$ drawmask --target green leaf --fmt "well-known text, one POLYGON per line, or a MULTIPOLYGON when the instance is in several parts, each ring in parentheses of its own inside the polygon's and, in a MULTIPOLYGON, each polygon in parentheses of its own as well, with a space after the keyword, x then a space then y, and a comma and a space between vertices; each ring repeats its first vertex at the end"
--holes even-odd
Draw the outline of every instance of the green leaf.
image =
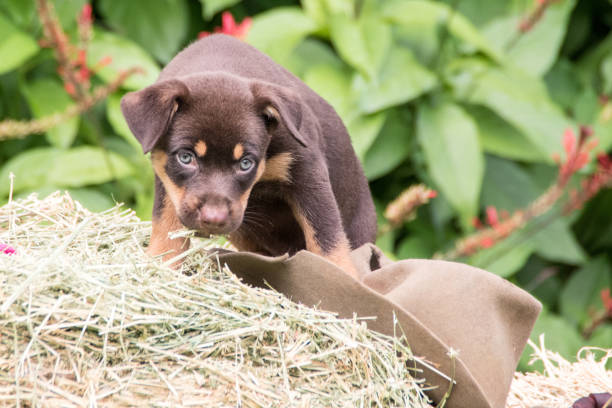
POLYGON ((478 127, 479 131, 479 139, 484 151, 495 154, 499 156, 517 160, 526 161, 546 162, 551 160, 521 132, 489 109, 481 106, 466 107, 466 111, 472 116, 478 127))
POLYGON ((554 101, 565 109, 571 111, 575 111, 575 105, 582 91, 582 86, 575 71, 573 63, 566 58, 561 58, 553 65, 544 78, 549 93, 553 101, 554 101))
POLYGON ((60 23, 65 30, 70 29, 77 24, 77 19, 83 7, 89 0, 53 0, 54 10, 59 19, 60 23))
MULTIPOLYGON (((394 251, 394 247, 396 234, 396 230, 391 230, 381 235, 378 235, 376 239, 376 246, 382 250, 386 256, 387 256, 391 259, 395 259, 394 251)), ((385 205, 374 197, 374 201, 377 218, 377 226, 383 225, 386 221, 383 214, 385 210, 385 205)))
POLYGON ((369 115, 359 116, 347 123, 347 128, 357 157, 363 162, 366 154, 380 132, 385 122, 388 113, 385 111, 369 115))
POLYGON ((584 56, 581 57, 576 63, 576 71, 582 83, 590 83, 593 77, 596 77, 600 72, 602 61, 612 53, 612 34, 608 34, 605 38, 594 46, 588 49, 584 56))
POLYGON ((410 152, 410 140, 412 136, 411 128, 407 122, 400 114, 397 110, 390 110, 382 130, 366 154, 363 164, 366 177, 371 180, 381 177, 391 171, 407 158, 410 152))
POLYGON ((311 20, 315 22, 318 27, 318 32, 322 35, 326 37, 329 35, 329 26, 328 22, 329 14, 329 2, 325 0, 302 0, 300 3, 305 13, 311 20))
POLYGON ((436 185, 459 214, 464 227, 471 225, 471 221, 478 211, 478 201, 483 177, 484 163, 482 151, 478 139, 478 133, 476 125, 470 116, 457 105, 450 103, 446 103, 433 107, 425 105, 420 106, 417 123, 418 139, 424 153, 429 172, 436 185))
POLYGON ((240 3, 241 0, 200 0, 202 7, 202 13, 203 17, 206 21, 210 21, 218 12, 226 9, 240 3))
POLYGON ((464 0, 457 2, 454 0, 442 0, 442 2, 456 7, 458 11, 478 27, 485 25, 488 22, 504 14, 512 5, 513 1, 488 1, 484 2, 481 0, 464 0))
POLYGON ((247 40, 249 43, 268 55, 277 62, 284 65, 294 49, 305 37, 315 31, 317 27, 315 23, 298 7, 279 7, 256 15, 253 19, 253 23, 248 35, 247 40))
POLYGON ((522 267, 515 276, 515 283, 522 288, 528 291, 548 308, 556 308, 560 291, 562 286, 562 280, 560 274, 556 273, 550 268, 550 264, 538 256, 534 256, 529 258, 528 262, 522 267))
POLYGON ((429 259, 433 255, 433 251, 430 243, 423 239, 419 236, 411 236, 401 241, 398 247, 397 251, 397 255, 398 259, 429 259))
MULTIPOLYGON (((606 349, 612 349, 612 324, 603 324, 594 331, 592 336, 588 339, 587 344, 591 346, 600 347, 606 349)), ((610 366, 611 361, 608 361, 607 367, 608 371, 612 369, 610 366)))
POLYGON ((330 29, 330 35, 332 43, 342 58, 367 78, 372 78, 382 63, 390 47, 392 38, 390 26, 384 22, 374 17, 368 17, 356 19, 342 13, 331 16, 330 29))
POLYGON ((57 156, 61 153, 61 149, 50 147, 29 149, 13 157, 5 163, 0 171, 0 195, 4 197, 8 195, 10 187, 9 176, 11 172, 15 175, 13 192, 17 193, 28 190, 34 190, 47 184, 48 180, 48 173, 54 164, 57 156))
MULTIPOLYGON (((37 17, 35 0, 3 0, 0 3, 0 10, 4 11, 12 22, 21 28, 29 32, 37 32, 41 29, 41 25, 37 17)), ((84 5, 89 0, 51 0, 54 10, 55 15, 57 16, 62 27, 66 31, 71 30, 77 23, 77 19, 84 5)))
MULTIPOLYGON (((80 187, 88 185, 99 184, 125 177, 131 174, 133 170, 130 164, 121 156, 112 152, 106 152, 99 148, 87 146, 83 146, 65 150, 50 147, 30 149, 14 157, 5 164, 0 172, 0 179, 7 180, 10 172, 15 174, 14 192, 16 193, 26 190, 35 190, 48 185, 60 187, 80 187)), ((8 183, 2 183, 0 192, 6 196, 9 189, 8 183)))
MULTIPOLYGON (((540 336, 544 333, 544 341, 545 347, 549 350, 554 350, 570 361, 575 361, 576 354, 583 344, 580 335, 576 329, 564 319, 545 310, 543 310, 536 322, 530 338, 535 344, 540 345, 540 336)), ((527 364, 530 359, 530 355, 533 351, 530 347, 526 347, 520 360, 519 369, 534 371, 532 370, 543 371, 544 367, 540 361, 532 365, 527 364)))
POLYGON ((0 9, 9 19, 13 23, 22 29, 28 30, 36 19, 36 6, 33 0, 23 1, 25 0, 5 0, 0 3, 0 9))
POLYGON ((612 53, 604 58, 601 65, 601 74, 603 78, 604 82, 604 87, 603 91, 606 93, 610 93, 612 90, 612 53))
POLYGON ((338 67, 331 65, 321 64, 312 67, 304 74, 304 82, 334 107, 336 111, 345 123, 355 117, 357 113, 355 106, 355 100, 350 85, 350 71, 343 67, 338 67))
POLYGON ((141 146, 137 139, 133 135, 129 128, 121 111, 120 104, 122 93, 114 93, 108 97, 106 104, 106 116, 114 131, 139 151, 141 150, 141 146))
POLYGON ((468 263, 473 266, 478 267, 505 278, 512 276, 516 272, 526 263, 529 257, 534 251, 533 245, 528 242, 523 242, 511 247, 507 247, 503 242, 493 247, 479 251, 469 259, 468 263))
MULTIPOLYGON (((24 82, 21 86, 21 90, 25 97, 35 118, 42 118, 57 113, 65 111, 69 106, 73 105, 73 101, 65 91, 60 83, 48 77, 47 77, 28 82, 24 82)), ((46 136, 48 141, 53 145, 57 147, 66 148, 70 146, 73 142, 78 130, 79 116, 64 121, 47 131, 46 136)))
POLYGON ((539 255, 546 259, 559 262, 563 262, 571 264, 579 264, 585 261, 586 255, 574 236, 565 219, 557 219, 541 230, 534 234, 531 238, 536 248, 539 255))
POLYGON ((574 324, 581 328, 591 319, 591 312, 602 309, 603 307, 600 297, 601 290, 612 287, 612 270, 605 257, 601 256, 590 261, 582 268, 572 274, 560 294, 560 308, 562 315, 568 319, 574 324))
POLYGON ((517 70, 497 68, 480 60, 474 59, 455 60, 448 68, 448 80, 453 86, 456 97, 463 101, 486 106, 519 130, 541 151, 549 158, 553 153, 561 151, 561 141, 564 130, 573 125, 558 106, 550 100, 545 85, 539 80, 528 76, 517 70))
POLYGON ((539 195, 539 190, 526 171, 521 168, 517 163, 494 156, 486 155, 486 170, 483 182, 482 193, 482 206, 494 206, 499 210, 506 210, 510 212, 523 208, 533 201, 539 195))
POLYGON ((360 107, 363 112, 370 113, 384 109, 407 102, 430 90, 437 85, 437 78, 424 67, 418 63, 410 51, 402 47, 394 47, 378 74, 370 80, 358 75, 355 79, 353 86, 360 96, 360 107))
POLYGON ((475 47, 493 59, 499 62, 503 59, 501 54, 465 17, 458 12, 454 12, 449 6, 436 2, 421 0, 392 0, 383 7, 383 15, 392 22, 401 26, 410 26, 414 25, 435 26, 439 24, 443 24, 447 25, 449 32, 457 38, 475 47))
POLYGON ((30 58, 38 52, 39 48, 35 40, 25 33, 17 29, 10 21, 0 14, 0 44, 0 74, 10 71, 18 67, 24 62, 30 58))
MULTIPOLYGON (((482 186, 482 206, 494 206, 499 210, 506 210, 510 212, 525 208, 531 204, 536 198, 546 190, 549 186, 538 186, 532 176, 515 163, 492 156, 487 156, 487 162, 486 171, 482 186)), ((577 242, 569 228, 565 219, 557 219, 539 226, 535 220, 535 232, 524 238, 539 254, 545 258, 557 261, 571 263, 579 263, 584 261, 584 252, 577 242)))
POLYGON ((116 205, 109 194, 105 194, 97 190, 89 188, 81 188, 79 189, 69 189, 67 190, 71 197, 83 205, 83 206, 91 211, 100 212, 108 209, 116 205))
POLYGON ((100 0, 97 4, 99 10, 104 17, 107 24, 117 32, 129 38, 139 44, 159 60, 166 63, 172 59, 187 36, 188 30, 188 7, 185 0, 131 0, 118 2, 114 0, 100 0))
POLYGON ((515 41, 508 52, 508 60, 513 62, 518 67, 535 76, 540 76, 547 72, 556 60, 566 32, 568 21, 575 4, 575 0, 565 0, 549 5, 542 17, 531 30, 518 36, 518 27, 523 16, 517 15, 494 20, 482 30, 483 35, 492 42, 497 49, 507 48, 511 42, 515 41))
MULTIPOLYGON (((546 190, 547 186, 540 187, 534 181, 532 177, 516 163, 493 156, 486 156, 486 170, 482 190, 482 206, 494 206, 499 210, 506 210, 511 213, 517 210, 525 208, 531 204, 536 198, 546 190)), ((557 261, 572 263, 581 263, 584 259, 584 253, 571 232, 565 219, 557 219, 552 222, 541 225, 536 224, 527 228, 535 228, 535 233, 520 239, 524 240, 543 257, 557 261)), ((515 234, 521 234, 518 230, 515 234)))
POLYGON ((60 186, 75 187, 80 187, 88 185, 104 183, 115 179, 119 179, 127 176, 131 174, 133 170, 130 164, 121 156, 115 153, 95 147, 83 146, 64 151, 57 156, 55 164, 48 172, 49 183, 60 186))
POLYGON ((117 78, 120 72, 137 67, 144 72, 131 75, 121 86, 127 89, 139 89, 147 86, 153 83, 157 78, 160 72, 159 66, 144 50, 134 43, 124 38, 112 33, 99 29, 95 29, 93 35, 88 51, 87 60, 88 66, 96 70, 96 74, 106 82, 111 82, 117 78), (97 67, 98 62, 105 57, 112 57, 112 63, 100 68, 97 67))
POLYGON ((612 246, 612 224, 610 221, 610 208, 612 208, 612 189, 608 189, 601 192, 587 204, 584 211, 579 219, 574 226, 576 236, 580 238, 581 243, 591 252, 598 252, 605 251, 612 246))
POLYGON ((331 66, 336 69, 344 69, 348 72, 350 69, 337 55, 328 44, 316 39, 310 38, 306 38, 296 47, 287 62, 286 67, 297 76, 303 78, 308 70, 316 66, 321 65, 331 66))

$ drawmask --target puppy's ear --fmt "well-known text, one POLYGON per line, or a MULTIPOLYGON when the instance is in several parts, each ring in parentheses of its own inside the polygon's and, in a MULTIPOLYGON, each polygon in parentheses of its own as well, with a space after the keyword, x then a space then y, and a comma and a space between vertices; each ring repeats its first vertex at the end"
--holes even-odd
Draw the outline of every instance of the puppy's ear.
POLYGON ((255 82, 251 85, 251 89, 255 98, 256 108, 260 112, 266 123, 267 129, 272 130, 279 123, 283 123, 291 135, 301 144, 306 147, 318 137, 319 131, 318 120, 310 108, 304 102, 300 95, 284 87, 264 82, 255 82))
POLYGON ((142 146, 144 153, 151 151, 157 142, 167 131, 174 115, 178 109, 180 104, 185 102, 190 94, 184 82, 174 79, 160 82, 136 92, 127 93, 121 100, 121 109, 130 129, 142 146))

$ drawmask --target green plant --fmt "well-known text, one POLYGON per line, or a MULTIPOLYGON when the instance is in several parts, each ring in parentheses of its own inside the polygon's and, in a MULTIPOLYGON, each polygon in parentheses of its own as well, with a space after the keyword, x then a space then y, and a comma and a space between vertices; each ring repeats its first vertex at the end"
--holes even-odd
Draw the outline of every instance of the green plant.
POLYGON ((533 334, 547 333, 547 345, 569 357, 584 343, 612 348, 612 326, 605 297, 600 296, 612 283, 612 193, 605 178, 593 178, 610 167, 606 154, 612 148, 612 34, 612 5, 606 0, 307 0, 269 0, 254 2, 235 0, 93 0, 90 36, 86 31, 86 0, 50 0, 70 43, 87 52, 66 54, 78 80, 71 80, 66 71, 58 72, 57 47, 43 49, 37 40, 46 37, 34 0, 7 0, 0 3, 0 55, 0 134, 22 135, 44 130, 45 134, 0 141, 0 195, 8 197, 8 173, 14 172, 16 195, 67 189, 88 207, 101 210, 117 200, 135 208, 139 216, 149 218, 152 204, 153 173, 121 115, 118 102, 126 91, 142 88, 155 80, 161 66, 202 31, 211 32, 229 19, 220 12, 229 10, 243 25, 231 27, 249 31, 245 39, 296 74, 334 106, 349 129, 357 155, 362 160, 380 215, 381 232, 377 244, 394 258, 451 256, 503 276, 534 294, 546 306, 533 334), (588 148, 601 162, 589 162, 572 173, 544 210, 499 233, 501 224, 530 207, 559 181, 564 134, 586 124, 600 144, 588 148), (407 188, 422 183, 439 192, 434 199, 423 186, 404 196, 401 209, 413 219, 388 222, 383 217, 384 209, 407 188), (455 251, 470 238, 477 244, 468 252, 455 251), (134 66, 143 73, 121 77, 134 66), (95 95, 95 89, 107 90, 88 100, 79 94, 95 95), (475 228, 483 217, 490 226, 475 228))

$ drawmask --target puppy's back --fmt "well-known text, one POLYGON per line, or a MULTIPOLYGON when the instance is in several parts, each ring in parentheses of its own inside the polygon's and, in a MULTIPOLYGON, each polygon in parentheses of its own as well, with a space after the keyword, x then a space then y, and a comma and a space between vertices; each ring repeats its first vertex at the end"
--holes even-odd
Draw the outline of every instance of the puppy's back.
POLYGON ((219 71, 250 79, 256 79, 294 88, 301 88, 301 81, 270 58, 253 47, 233 37, 221 34, 215 34, 194 42, 179 53, 162 71, 159 78, 161 80, 191 75, 200 72, 206 72, 219 71))

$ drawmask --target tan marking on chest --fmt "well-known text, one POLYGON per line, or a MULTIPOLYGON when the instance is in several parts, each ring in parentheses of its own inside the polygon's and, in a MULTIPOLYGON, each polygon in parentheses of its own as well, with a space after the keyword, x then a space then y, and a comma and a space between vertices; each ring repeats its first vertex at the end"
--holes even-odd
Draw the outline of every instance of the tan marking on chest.
POLYGON ((286 183, 291 183, 290 169, 294 159, 291 153, 285 152, 284 153, 280 153, 269 158, 266 162, 266 166, 261 178, 262 181, 280 181, 286 183))
POLYGON ((205 155, 207 150, 207 146, 205 142, 201 140, 195 144, 194 149, 196 153, 199 157, 203 157, 205 155))
POLYGON ((240 143, 239 143, 235 145, 233 152, 233 156, 235 160, 237 160, 241 158, 244 152, 244 146, 240 143))

